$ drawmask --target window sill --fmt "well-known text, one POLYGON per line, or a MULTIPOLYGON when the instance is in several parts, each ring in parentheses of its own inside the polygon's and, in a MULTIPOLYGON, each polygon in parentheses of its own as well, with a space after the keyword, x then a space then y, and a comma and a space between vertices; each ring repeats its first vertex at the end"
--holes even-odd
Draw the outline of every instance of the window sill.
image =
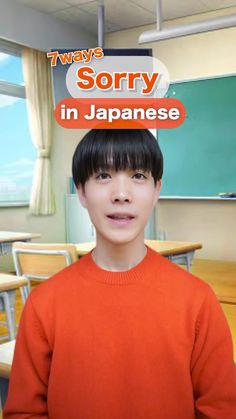
POLYGON ((29 201, 21 201, 11 202, 3 201, 1 202, 0 200, 0 208, 4 208, 21 207, 29 207, 29 201))

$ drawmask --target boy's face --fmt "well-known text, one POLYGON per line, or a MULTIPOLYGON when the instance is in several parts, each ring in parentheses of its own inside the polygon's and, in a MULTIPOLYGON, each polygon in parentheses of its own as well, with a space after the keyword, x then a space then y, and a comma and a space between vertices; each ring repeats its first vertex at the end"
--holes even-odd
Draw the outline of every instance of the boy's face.
POLYGON ((97 239, 102 239, 114 244, 128 243, 134 240, 139 236, 143 241, 144 229, 152 210, 158 200, 161 184, 160 180, 155 184, 152 175, 141 170, 129 170, 116 172, 112 170, 98 172, 90 177, 83 188, 79 186, 78 191, 79 197, 82 204, 88 211, 91 219, 96 229, 97 239))

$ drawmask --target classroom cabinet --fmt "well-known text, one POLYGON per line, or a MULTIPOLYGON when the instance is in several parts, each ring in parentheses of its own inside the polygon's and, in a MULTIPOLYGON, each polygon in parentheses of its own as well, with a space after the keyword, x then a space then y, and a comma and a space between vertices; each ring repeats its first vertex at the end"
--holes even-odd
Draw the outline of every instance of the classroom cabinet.
POLYGON ((96 235, 94 227, 91 221, 87 211, 80 203, 79 199, 77 194, 67 194, 65 198, 65 204, 66 226, 66 241, 69 243, 79 243, 92 241, 96 241, 96 235))

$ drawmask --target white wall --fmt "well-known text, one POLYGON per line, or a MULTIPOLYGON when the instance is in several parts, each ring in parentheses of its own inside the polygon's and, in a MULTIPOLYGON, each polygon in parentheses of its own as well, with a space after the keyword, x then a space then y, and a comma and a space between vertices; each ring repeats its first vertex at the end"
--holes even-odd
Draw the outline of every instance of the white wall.
MULTIPOLYGON (((8 207, 10 208, 0 208, 0 230, 4 230, 34 232, 41 234, 41 242, 65 242, 65 228, 64 197, 67 190, 67 182, 68 178, 71 174, 71 160, 73 152, 77 144, 83 135, 83 130, 71 130, 63 129, 55 123, 53 132, 52 165, 52 172, 53 182, 56 198, 56 214, 52 216, 47 216, 37 217, 29 215, 28 208, 24 207, 20 208, 8 207)), ((45 50, 49 50, 52 48, 74 48, 76 49, 97 46, 96 39, 77 27, 52 18, 42 13, 13 2, 12 0, 0 0, 0 37, 38 49, 45 50)), ((9 256, 0 257, 0 270, 12 269, 12 262, 9 256)))
MULTIPOLYGON (((203 245, 203 249, 196 254, 198 258, 236 261, 236 202, 188 201, 173 201, 161 200, 159 204, 159 229, 167 231, 167 239, 193 241, 200 241, 203 245)), ((165 63, 170 73, 171 80, 178 80, 236 73, 236 28, 230 28, 197 35, 168 40, 155 43, 145 44, 139 47, 152 47, 153 55, 165 63)), ((138 47, 138 37, 142 32, 154 28, 151 26, 147 26, 110 34, 106 38, 106 48, 119 48, 138 47)), ((195 20, 208 18, 207 14, 167 23, 168 26, 195 20)), ((225 11, 209 14, 210 17, 235 12, 235 7, 225 11)))

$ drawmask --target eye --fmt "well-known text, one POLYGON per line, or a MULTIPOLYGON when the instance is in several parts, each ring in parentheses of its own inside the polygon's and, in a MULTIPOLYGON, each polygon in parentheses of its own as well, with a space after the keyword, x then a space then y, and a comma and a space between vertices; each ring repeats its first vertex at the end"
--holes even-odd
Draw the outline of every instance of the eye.
POLYGON ((139 180, 146 180, 147 178, 147 177, 144 173, 140 172, 138 172, 134 174, 133 177, 134 179, 139 180))
POLYGON ((106 180, 112 177, 111 176, 110 174, 105 172, 101 172, 101 173, 95 175, 95 179, 98 180, 106 180))

